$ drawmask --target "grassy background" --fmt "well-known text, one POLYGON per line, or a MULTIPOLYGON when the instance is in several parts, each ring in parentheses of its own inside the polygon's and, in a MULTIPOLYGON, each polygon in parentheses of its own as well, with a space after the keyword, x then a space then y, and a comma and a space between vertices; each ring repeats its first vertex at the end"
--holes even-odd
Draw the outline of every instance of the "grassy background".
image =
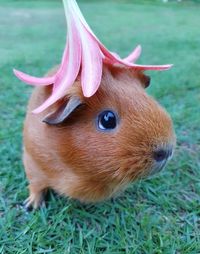
POLYGON ((57 254, 100 253, 110 254, 133 253, 144 253, 153 254, 166 253, 195 254, 200 253, 200 77, 200 6, 197 1, 184 1, 180 3, 173 3, 164 4, 159 1, 96 1, 78 1, 82 10, 95 32, 108 47, 124 56, 139 43, 143 45, 143 54, 139 62, 148 64, 175 63, 174 68, 167 72, 151 73, 152 83, 149 93, 155 96, 167 109, 173 118, 178 138, 178 144, 174 158, 163 173, 154 178, 135 183, 124 193, 118 198, 96 205, 83 205, 78 202, 52 195, 47 208, 28 214, 22 209, 21 204, 28 194, 26 181, 21 160, 22 126, 28 98, 31 92, 31 88, 23 84, 12 75, 12 68, 14 67, 38 76, 42 75, 50 68, 59 62, 64 47, 66 26, 61 1, 45 0, 37 1, 13 0, 0 0, 0 152, 0 253, 53 253, 57 254))

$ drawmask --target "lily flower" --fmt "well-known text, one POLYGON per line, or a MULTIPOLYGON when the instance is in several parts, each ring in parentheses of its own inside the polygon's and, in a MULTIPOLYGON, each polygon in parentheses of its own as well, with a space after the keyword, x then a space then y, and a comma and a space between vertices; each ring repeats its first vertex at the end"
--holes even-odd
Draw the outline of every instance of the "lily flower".
POLYGON ((43 104, 33 111, 33 113, 40 113, 65 96, 69 87, 73 85, 79 74, 81 75, 81 84, 84 97, 90 97, 94 95, 100 86, 102 75, 103 64, 119 65, 124 68, 131 68, 137 70, 168 70, 173 65, 141 65, 135 64, 136 60, 141 56, 141 45, 137 46, 133 52, 128 56, 126 58, 122 59, 115 53, 109 51, 100 41, 95 35, 87 23, 78 6, 75 0, 63 0, 64 7, 67 23, 68 30, 65 49, 63 55, 61 64, 56 74, 50 77, 44 77, 40 78, 31 76, 14 69, 14 72, 17 77, 24 82, 30 85, 39 86, 53 85, 52 93, 48 99, 43 104))

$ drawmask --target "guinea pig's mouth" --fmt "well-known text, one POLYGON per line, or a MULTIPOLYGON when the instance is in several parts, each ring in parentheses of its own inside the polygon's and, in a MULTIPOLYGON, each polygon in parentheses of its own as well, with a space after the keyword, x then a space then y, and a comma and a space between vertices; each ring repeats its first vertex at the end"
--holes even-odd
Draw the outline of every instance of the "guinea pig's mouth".
POLYGON ((162 171, 163 170, 170 159, 166 159, 168 160, 161 161, 163 162, 155 163, 151 169, 150 169, 149 173, 149 177, 150 177, 162 171))

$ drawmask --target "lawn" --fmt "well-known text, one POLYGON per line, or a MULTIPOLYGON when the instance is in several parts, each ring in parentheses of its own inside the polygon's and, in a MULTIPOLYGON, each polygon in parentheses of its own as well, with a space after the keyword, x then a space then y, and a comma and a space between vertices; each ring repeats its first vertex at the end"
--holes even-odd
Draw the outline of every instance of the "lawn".
POLYGON ((157 98, 166 108, 173 118, 178 140, 176 151, 173 159, 164 172, 151 179, 140 181, 131 185, 129 189, 114 199, 95 205, 83 205, 76 201, 50 194, 50 199, 47 207, 31 213, 26 213, 21 205, 28 195, 27 184, 21 160, 22 140, 22 128, 27 104, 32 88, 23 84, 13 76, 12 71, 14 67, 35 75, 41 76, 50 68, 60 61, 65 41, 66 25, 61 1, 45 0, 38 1, 28 0, 0 0, 0 163, 0 254, 42 253, 65 254, 93 254, 97 253, 114 254, 133 253, 140 254, 176 254, 195 254, 200 253, 200 28, 200 6, 198 2, 184 1, 180 3, 173 2, 165 4, 160 1, 118 0, 100 1, 86 0, 78 1, 83 12, 95 32, 108 48, 124 56, 139 43, 143 46, 143 54, 139 62, 146 64, 174 63, 174 67, 171 71, 151 73, 152 85, 148 92, 157 98))

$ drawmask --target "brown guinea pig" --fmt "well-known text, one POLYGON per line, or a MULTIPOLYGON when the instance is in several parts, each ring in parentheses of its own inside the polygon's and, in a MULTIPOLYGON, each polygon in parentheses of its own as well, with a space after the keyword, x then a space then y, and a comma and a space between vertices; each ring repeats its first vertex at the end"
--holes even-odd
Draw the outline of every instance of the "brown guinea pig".
POLYGON ((26 207, 38 208, 43 200, 43 195, 46 189, 51 188, 59 193, 84 202, 97 202, 110 197, 136 179, 148 176, 160 171, 172 155, 175 144, 175 135, 171 119, 164 109, 152 98, 146 94, 145 89, 150 84, 150 78, 140 71, 126 70, 122 68, 106 65, 103 70, 102 82, 96 94, 89 98, 83 97, 80 81, 76 81, 74 85, 68 90, 65 97, 40 114, 34 114, 30 112, 44 102, 51 95, 52 86, 35 88, 30 100, 24 127, 24 164, 29 184, 30 195, 26 202, 26 207))

